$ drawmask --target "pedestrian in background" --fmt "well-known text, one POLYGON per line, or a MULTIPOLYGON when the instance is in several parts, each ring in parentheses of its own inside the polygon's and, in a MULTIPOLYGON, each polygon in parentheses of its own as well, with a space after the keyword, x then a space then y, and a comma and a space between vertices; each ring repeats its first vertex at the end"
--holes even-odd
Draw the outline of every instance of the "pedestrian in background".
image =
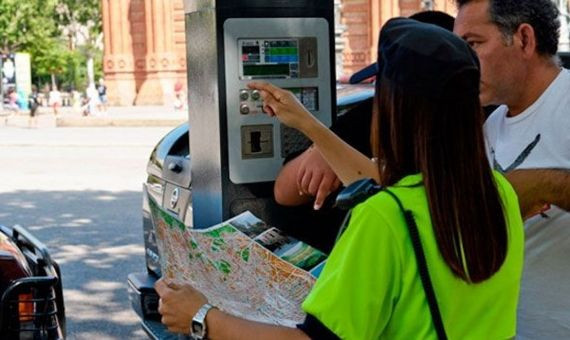
POLYGON ((92 83, 87 87, 86 91, 83 104, 83 115, 85 116, 92 115, 96 115, 98 106, 99 108, 99 94, 94 84, 92 83))
POLYGON ((97 105, 98 111, 102 113, 106 113, 107 109, 107 101, 108 103, 107 94, 107 88, 102 78, 100 78, 98 84, 97 89, 98 97, 98 101, 97 105))
POLYGON ((53 109, 54 115, 58 116, 59 112, 59 107, 61 107, 62 101, 61 92, 58 90, 57 85, 53 85, 51 91, 49 92, 48 99, 49 104, 53 109))
POLYGON ((39 101, 39 95, 37 87, 33 84, 32 89, 32 90, 28 98, 28 102, 30 113, 29 122, 28 120, 28 125, 30 128, 35 127, 37 127, 37 112, 40 104, 39 101))
POLYGON ((19 108, 17 103, 18 99, 18 97, 15 87, 14 89, 13 87, 8 90, 8 104, 7 108, 11 111, 15 113, 18 112, 19 108))
POLYGON ((183 88, 184 90, 184 87, 181 81, 179 80, 175 83, 174 90, 175 95, 174 102, 174 107, 175 111, 181 111, 185 109, 185 105, 184 98, 185 98, 183 88))

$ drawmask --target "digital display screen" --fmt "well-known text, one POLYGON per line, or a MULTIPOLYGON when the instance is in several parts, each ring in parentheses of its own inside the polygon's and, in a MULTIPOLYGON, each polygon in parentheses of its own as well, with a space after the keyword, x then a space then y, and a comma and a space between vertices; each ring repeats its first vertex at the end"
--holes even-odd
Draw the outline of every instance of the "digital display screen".
POLYGON ((276 78, 299 78, 299 43, 297 39, 238 39, 241 55, 241 69, 240 75, 241 79, 276 78))
POLYGON ((260 77, 273 76, 288 76, 290 73, 290 69, 289 65, 285 64, 267 64, 263 65, 243 65, 243 72, 244 76, 260 77))

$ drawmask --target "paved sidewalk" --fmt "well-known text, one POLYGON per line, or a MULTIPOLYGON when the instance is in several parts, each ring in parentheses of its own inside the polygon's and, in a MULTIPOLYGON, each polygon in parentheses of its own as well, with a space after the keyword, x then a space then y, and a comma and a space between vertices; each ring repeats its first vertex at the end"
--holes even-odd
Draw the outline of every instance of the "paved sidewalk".
MULTIPOLYGON (((165 106, 131 106, 129 107, 109 107, 106 113, 99 113, 95 115, 84 116, 70 107, 64 107, 59 109, 60 113, 56 116, 51 108, 45 107, 41 107, 37 116, 37 128, 52 127, 108 127, 112 126, 121 127, 154 127, 169 126, 174 127, 188 120, 188 115, 187 111, 175 111, 173 108, 165 106)), ((11 114, 7 112, 0 112, 0 127, 6 126, 11 127, 30 127, 29 112, 24 111, 16 114, 11 114)))

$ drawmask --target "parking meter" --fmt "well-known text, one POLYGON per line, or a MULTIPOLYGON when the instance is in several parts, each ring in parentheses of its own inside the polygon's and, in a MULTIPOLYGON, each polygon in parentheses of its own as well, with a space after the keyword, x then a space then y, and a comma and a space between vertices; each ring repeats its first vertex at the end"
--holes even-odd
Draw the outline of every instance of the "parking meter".
POLYGON ((305 147, 310 143, 297 131, 283 125, 276 119, 263 114, 260 93, 247 89, 247 83, 256 80, 262 80, 292 91, 312 114, 328 126, 335 118, 334 27, 333 1, 301 0, 273 1, 251 0, 201 0, 197 1, 185 1, 190 139, 190 150, 192 171, 193 227, 209 227, 245 210, 250 210, 261 217, 270 210, 273 182, 286 157, 305 147))

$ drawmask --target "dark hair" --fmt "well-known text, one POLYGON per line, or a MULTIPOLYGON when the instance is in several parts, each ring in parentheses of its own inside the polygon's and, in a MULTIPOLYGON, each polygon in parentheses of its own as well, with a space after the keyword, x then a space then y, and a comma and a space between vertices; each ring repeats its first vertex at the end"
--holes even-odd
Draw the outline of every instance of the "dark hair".
MULTIPOLYGON (((557 52, 560 33, 559 11, 552 0, 489 0, 489 12, 491 21, 498 26, 504 37, 510 41, 513 35, 521 24, 526 23, 530 25, 534 30, 537 43, 537 52, 542 55, 554 56, 557 52)), ((459 8, 475 0, 455 0, 459 8)))
POLYGON ((421 173, 426 191, 434 232, 440 252, 453 273, 465 281, 477 283, 486 280, 498 271, 505 259, 507 250, 507 234, 505 218, 493 175, 486 157, 482 127, 484 119, 478 96, 479 74, 472 70, 457 74, 447 82, 441 95, 433 96, 415 92, 407 88, 395 85, 389 79, 383 78, 376 83, 376 97, 378 108, 378 144, 380 168, 380 177, 384 186, 393 185, 406 175, 421 173))
MULTIPOLYGON (((455 18, 453 16, 441 11, 430 10, 418 12, 410 16, 409 18, 423 23, 432 24, 453 32, 455 18)), ((371 118, 370 139, 371 150, 373 155, 378 155, 379 152, 378 147, 378 120, 377 99, 375 96, 371 118)))
POLYGON ((453 31, 454 23, 454 17, 444 12, 432 10, 427 10, 429 11, 424 11, 418 12, 408 17, 421 22, 433 24, 443 28, 449 31, 453 31))

